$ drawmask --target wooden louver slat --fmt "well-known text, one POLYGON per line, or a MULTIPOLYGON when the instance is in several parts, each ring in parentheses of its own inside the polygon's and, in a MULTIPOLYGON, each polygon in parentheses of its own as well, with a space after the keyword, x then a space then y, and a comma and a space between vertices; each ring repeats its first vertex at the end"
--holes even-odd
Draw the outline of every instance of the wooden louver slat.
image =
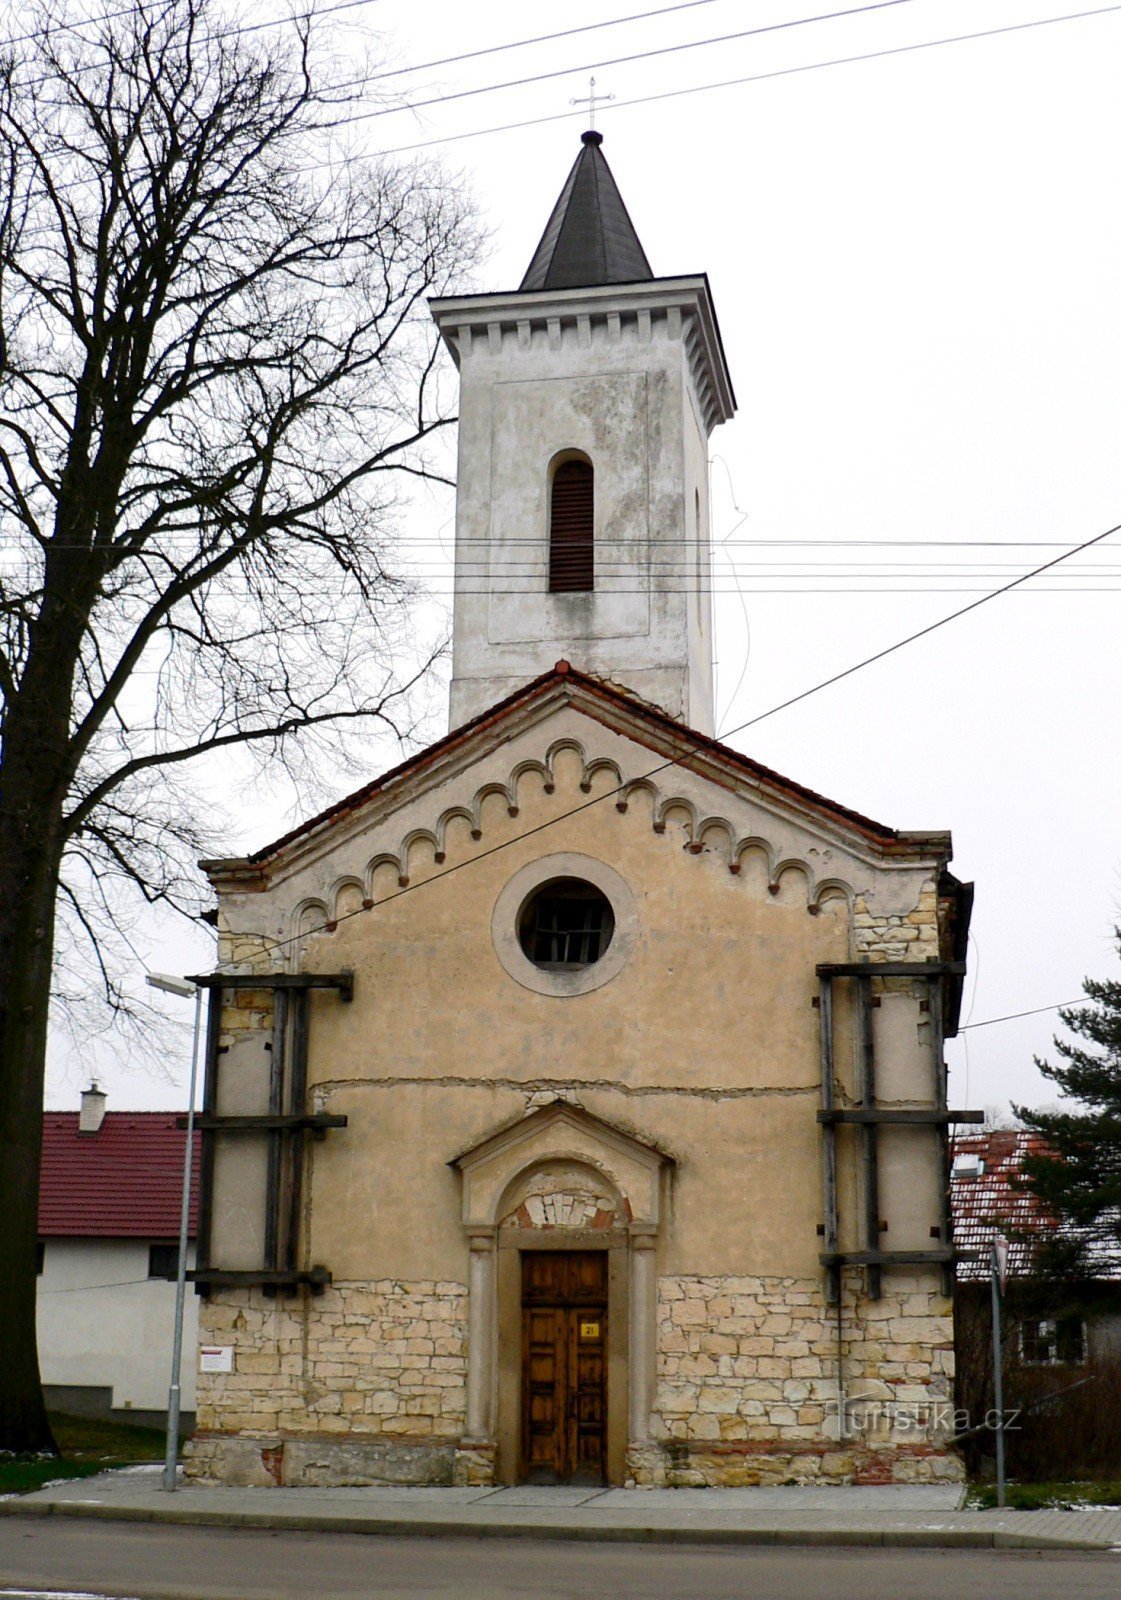
POLYGON ((591 591, 594 587, 594 471, 589 462, 570 460, 560 464, 554 473, 551 497, 549 571, 549 588, 551 592, 570 592, 591 591))

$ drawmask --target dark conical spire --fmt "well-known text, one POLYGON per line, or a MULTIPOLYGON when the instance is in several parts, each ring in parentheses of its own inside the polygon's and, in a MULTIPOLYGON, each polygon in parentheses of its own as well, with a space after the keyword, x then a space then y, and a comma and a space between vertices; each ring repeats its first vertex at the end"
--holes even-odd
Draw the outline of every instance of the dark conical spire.
POLYGON ((602 135, 590 130, 582 135, 583 147, 570 172, 519 290, 531 291, 650 281, 654 275, 601 149, 602 135))

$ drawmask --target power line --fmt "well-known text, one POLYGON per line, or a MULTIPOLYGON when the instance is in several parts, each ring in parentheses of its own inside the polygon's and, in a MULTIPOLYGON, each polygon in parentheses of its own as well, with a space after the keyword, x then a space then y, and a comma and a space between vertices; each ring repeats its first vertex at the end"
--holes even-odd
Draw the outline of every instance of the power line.
MULTIPOLYGON (((1101 7, 863 53, 781 69, 614 102, 607 108, 613 111, 850 64, 859 63, 1109 14, 1121 11, 1121 2, 1101 7)), ((573 112, 569 111, 427 139, 359 154, 354 159, 377 159, 479 137, 569 120, 573 112)), ((558 72, 454 94, 334 119, 321 125, 321 131, 338 128, 403 110, 414 110, 471 95, 531 84, 544 78, 570 75, 594 67, 617 64, 613 61, 568 68, 558 72)), ((878 0, 878 3, 799 19, 726 37, 735 38, 849 16, 895 4, 911 3, 911 0, 878 0)), ((59 185, 60 191, 88 183, 90 179, 74 179, 59 185)), ((639 55, 619 58, 618 62, 642 59, 639 55)), ((700 45, 722 41, 713 39, 695 42, 700 45)), ((363 4, 366 0, 346 0, 347 4, 363 4)))
MULTIPOLYGON (((426 100, 405 103, 324 120, 316 126, 319 133, 346 127, 405 110, 414 110, 515 87, 521 87, 607 66, 637 61, 666 54, 793 28, 913 3, 915 0, 866 0, 865 4, 843 10, 777 23, 732 34, 705 39, 561 69, 499 84, 432 97, 426 100)), ((360 87, 370 80, 360 78, 341 81, 332 85, 333 92, 340 93, 350 88, 360 87)), ((89 185, 91 178, 74 178, 56 185, 60 192, 89 185)), ((403 150, 424 148, 423 143, 389 151, 367 152, 360 159, 374 159, 403 150)), ((345 9, 377 0, 340 0, 339 5, 330 9, 345 9)), ((32 87, 49 80, 50 74, 28 81, 23 87, 32 87)), ((247 32, 276 23, 263 23, 235 30, 230 33, 247 32)), ((76 148, 72 153, 82 157, 90 153, 76 148)), ((308 166, 301 171, 317 171, 319 166, 308 166)), ((82 71, 93 69, 92 65, 76 69, 82 71)), ((427 145, 442 141, 424 141, 427 145)), ((120 11, 113 16, 128 14, 120 11)))
MULTIPOLYGON (((890 548, 916 550, 959 548, 974 551, 989 549, 1065 549, 1061 542, 1050 540, 911 540, 803 539, 711 540, 707 537, 683 536, 665 540, 646 534, 628 536, 627 545, 653 551, 699 546, 731 550, 810 548, 826 551, 857 548, 890 548)), ((490 549, 543 549, 543 534, 500 540, 485 536, 459 536, 454 540, 457 550, 480 546, 490 549)), ((795 557, 783 557, 779 565, 814 567, 821 565, 858 567, 889 566, 910 570, 908 561, 871 557, 846 560, 827 556, 803 561, 795 557)), ((444 541, 434 536, 403 536, 401 547, 417 551, 445 549, 444 541)), ((947 568, 1002 567, 1014 571, 1016 564, 990 558, 975 564, 959 558, 948 558, 942 565, 947 568)), ((165 543, 196 538, 191 528, 168 529, 161 541, 165 543)), ((87 548, 81 542, 50 540, 51 548, 87 548)), ((767 566, 775 563, 747 558, 739 566, 767 566)), ((1117 562, 1079 570, 1117 571, 1117 562)), ((477 562, 481 557, 471 556, 466 559, 477 562)), ((612 546, 606 544, 603 548, 610 554, 612 546)), ((934 557, 926 565, 936 565, 934 557)))
MULTIPOLYGON (((916 549, 939 548, 962 548, 972 550, 995 548, 1020 549, 1024 548, 1065 549, 1060 540, 1030 540, 850 539, 840 538, 824 539, 794 538, 715 540, 710 536, 684 537, 662 542, 648 535, 630 541, 655 546, 661 543, 686 544, 718 544, 723 548, 768 548, 781 547, 848 548, 883 547, 916 549)), ((457 537, 456 542, 459 546, 478 544, 492 545, 497 541, 487 536, 457 537)), ((508 538, 502 541, 503 547, 519 545, 540 545, 540 536, 508 538)), ((417 544, 439 544, 437 539, 426 537, 410 541, 417 544)))
POLYGON ((136 12, 136 5, 129 5, 117 11, 107 13, 101 16, 62 22, 55 26, 44 29, 31 30, 23 35, 7 38, 0 42, 0 49, 6 49, 24 43, 48 38, 52 33, 69 32, 77 32, 85 27, 99 25, 132 15, 136 12))
POLYGON ((1077 1000, 1062 1002, 984 1020, 974 1023, 961 1024, 958 1029, 959 1033, 993 1025, 1062 1009, 1071 1009, 1088 1005, 1093 1003, 1083 997, 1077 1000))
MULTIPOLYGON (((525 86, 593 70, 732 41, 913 3, 915 0, 868 0, 860 6, 682 43, 550 71, 508 81, 356 113, 321 123, 320 130, 337 128, 397 113, 525 86)), ((404 68, 332 83, 334 93, 437 66, 495 53, 616 24, 607 21, 533 39, 519 40, 412 68, 404 68)), ((300 17, 327 15, 377 0, 344 0, 319 12, 300 13, 300 17)), ((215 30, 209 37, 228 37, 282 24, 274 21, 228 30, 215 30)), ((26 82, 24 87, 31 87, 49 80, 49 74, 26 82)), ((626 22, 661 13, 651 12, 616 20, 626 22)), ((130 13, 133 8, 111 14, 116 18, 130 13)), ((73 26, 87 26, 97 19, 89 19, 73 26)), ((689 4, 710 3, 710 0, 689 0, 689 4)), ((94 63, 76 70, 94 70, 94 63)), ((688 4, 666 9, 689 9, 688 4)))
MULTIPOLYGON (((207 31, 206 39, 232 37, 254 33, 275 27, 281 27, 296 21, 311 20, 368 5, 377 4, 380 0, 339 0, 336 4, 294 13, 271 20, 207 31)), ((98 26, 138 13, 139 7, 130 5, 117 11, 94 17, 63 22, 45 29, 32 30, 20 36, 0 40, 0 51, 28 42, 48 39, 53 33, 78 32, 85 27, 98 26)))
MULTIPOLYGON (((376 72, 368 76, 339 81, 331 86, 335 92, 462 62, 573 36, 631 23, 715 3, 717 0, 681 0, 676 4, 543 35, 516 40, 423 63, 376 72)), ((377 4, 380 0, 344 0, 338 4, 248 26, 211 30, 207 38, 225 38, 258 31, 296 20, 313 20, 369 4, 377 4)), ((75 29, 131 14, 134 8, 130 7, 100 19, 91 19, 62 26, 75 29)), ((23 87, 33 87, 49 80, 49 74, 21 82, 23 87)), ((95 70, 97 63, 90 63, 73 69, 78 72, 95 70)), ((47 34, 41 31, 23 36, 24 39, 45 38, 47 34)))
MULTIPOLYGON (((267 21, 209 30, 205 36, 203 42, 227 39, 255 33, 297 22, 315 20, 368 5, 378 4, 381 0, 340 0, 334 4, 267 21)), ((55 74, 46 72, 36 77, 18 79, 18 87, 22 90, 32 89, 54 81, 55 74)), ((77 62, 66 70, 75 77, 103 69, 102 63, 95 61, 77 62)), ((368 80, 360 79, 330 86, 334 92, 368 80)), ((62 27, 71 28, 87 26, 96 21, 112 20, 106 19, 88 19, 84 22, 62 27)), ((135 6, 113 14, 113 18, 133 13, 135 6)), ((28 38, 46 38, 46 34, 28 34, 28 38)), ((74 187, 74 181, 59 186, 63 189, 74 187)))
MULTIPOLYGON (((732 728, 725 740, 745 731, 877 663, 994 600, 1018 588, 1057 565, 1121 532, 1120 522, 967 605, 960 608, 732 728)), ((703 747, 695 744, 686 754, 669 758, 641 774, 486 849, 442 869, 431 876, 403 886, 385 901, 355 908, 317 926, 271 944, 269 952, 283 950, 319 933, 333 931, 339 924, 443 880, 449 876, 524 841, 615 796, 624 790, 682 764, 689 754, 699 753, 703 747)))
MULTIPOLYGON (((1101 16, 1121 10, 1121 4, 1107 6, 952 36, 821 61, 624 100, 616 100, 604 108, 611 112, 707 92, 777 79, 849 64, 854 64, 1078 20, 1101 16)), ((377 151, 378 158, 495 134, 521 130, 572 118, 569 111, 414 142, 377 151)))
MULTIPOLYGON (((985 590, 974 587, 938 587, 854 588, 825 586, 810 588, 755 589, 751 592, 761 597, 769 596, 830 595, 952 595, 987 594, 985 590)), ((736 592, 732 587, 711 589, 684 586, 676 588, 659 587, 653 590, 643 587, 626 589, 614 587, 600 592, 619 597, 709 594, 717 596, 731 596, 736 592)), ((442 590, 431 589, 432 598, 453 597, 525 598, 544 591, 533 589, 505 589, 494 587, 454 590, 449 587, 442 590)), ((1104 594, 1121 593, 1121 586, 1097 586, 1081 588, 1045 586, 1032 590, 1031 594, 1104 594)))
POLYGON ((846 9, 764 25, 727 34, 660 47, 617 57, 582 63, 495 84, 486 85, 355 114, 326 125, 331 127, 351 124, 405 111, 413 111, 487 94, 529 86, 581 73, 680 53, 684 51, 733 42, 749 38, 914 3, 916 0, 868 0, 864 4, 846 9))
POLYGON ((647 11, 588 24, 538 36, 508 42, 414 65, 375 74, 373 81, 380 81, 386 78, 412 74, 508 51, 657 17, 714 3, 714 0, 680 0, 682 2, 647 11))
MULTIPOLYGON (((374 74, 372 81, 412 74, 516 49, 658 17, 711 4, 717 0, 679 0, 676 4, 492 46, 374 74)), ((338 4, 297 13, 270 21, 232 28, 211 30, 206 37, 226 37, 283 25, 294 20, 311 20, 370 4, 377 4, 380 0, 344 0, 338 4)), ((114 12, 31 31, 22 35, 0 41, 0 51, 18 44, 46 38, 57 32, 77 32, 86 27, 104 24, 136 13, 138 7, 131 5, 114 12)))

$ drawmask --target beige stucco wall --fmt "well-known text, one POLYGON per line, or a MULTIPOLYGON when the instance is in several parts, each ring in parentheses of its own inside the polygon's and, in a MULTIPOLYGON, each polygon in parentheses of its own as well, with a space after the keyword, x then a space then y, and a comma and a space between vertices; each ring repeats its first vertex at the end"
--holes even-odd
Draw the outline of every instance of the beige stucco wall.
MULTIPOLYGON (((759 792, 676 768, 620 800, 620 786, 657 765, 643 745, 563 702, 429 778, 416 792, 389 797, 297 848, 263 893, 225 895, 222 907, 223 958, 355 973, 352 1003, 324 991, 312 997, 308 1091, 312 1109, 346 1113, 349 1126, 307 1146, 304 1265, 328 1265, 336 1284, 325 1296, 277 1311, 241 1292, 215 1296, 204 1316, 204 1337, 230 1336, 251 1359, 233 1376, 204 1379, 199 1416, 205 1428, 321 1432, 451 1439, 463 1418, 463 1349, 437 1351, 412 1307, 439 1293, 463 1297, 468 1276, 459 1173, 448 1163, 463 1151, 557 1093, 671 1160, 655 1249, 660 1284, 708 1283, 705 1332, 720 1339, 760 1340, 786 1285, 807 1307, 762 1361, 786 1363, 775 1395, 756 1346, 715 1351, 658 1345, 660 1396, 648 1419, 652 1439, 806 1441, 820 1426, 823 1394, 835 1380, 835 1339, 820 1332, 829 1317, 818 1260, 821 1201, 820 1065, 815 966, 820 961, 938 957, 934 860, 877 861, 867 843, 759 792), (591 993, 562 997, 534 992, 509 976, 491 939, 495 905, 512 876, 542 858, 568 852, 611 864, 633 901, 632 949, 615 977, 591 993), (740 1380, 732 1409, 723 1382, 691 1395, 674 1358, 737 1361, 706 1376, 740 1380), (719 1331, 730 1294, 757 1298, 752 1328, 719 1331), (804 1382, 812 1358, 819 1392, 793 1405, 781 1384, 804 1382), (373 1359, 377 1351, 418 1360, 406 1369, 373 1359), (433 1344, 410 1352, 389 1347, 402 1338, 433 1344), (337 924, 292 944, 295 929, 337 924)), ((852 1374, 889 1385, 946 1393, 950 1313, 934 1275, 885 1273, 885 1317, 903 1330, 885 1342, 852 1336, 852 1374)), ((928 1129, 887 1129, 881 1136, 881 1210, 889 1249, 925 1249, 939 1212, 935 1135, 928 1129)), ((874 1011, 880 1095, 888 1104, 931 1104, 932 1034, 915 985, 893 980, 874 1011)), ((249 1266, 260 1251, 262 1155, 244 1138, 216 1161, 215 1262, 249 1266)), ((222 1109, 261 1109, 266 1067, 267 998, 252 992, 226 1011, 222 1109)), ((847 1128, 839 1135, 841 1248, 859 1244, 857 1147, 847 1128)), ((836 1033, 838 1102, 853 1095, 852 1015, 840 989, 836 1033)), ((465 1301, 438 1317, 444 1340, 464 1340, 465 1301)), ((852 1292, 851 1318, 872 1316, 852 1292)))

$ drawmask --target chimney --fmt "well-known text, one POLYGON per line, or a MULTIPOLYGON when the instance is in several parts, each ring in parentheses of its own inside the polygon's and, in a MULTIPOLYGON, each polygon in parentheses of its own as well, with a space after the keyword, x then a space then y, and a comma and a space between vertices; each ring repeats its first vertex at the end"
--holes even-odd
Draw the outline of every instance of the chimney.
POLYGON ((91 1081, 89 1088, 81 1092, 78 1131, 83 1134, 96 1134, 101 1128, 105 1114, 106 1094, 100 1089, 95 1081, 91 1081))

